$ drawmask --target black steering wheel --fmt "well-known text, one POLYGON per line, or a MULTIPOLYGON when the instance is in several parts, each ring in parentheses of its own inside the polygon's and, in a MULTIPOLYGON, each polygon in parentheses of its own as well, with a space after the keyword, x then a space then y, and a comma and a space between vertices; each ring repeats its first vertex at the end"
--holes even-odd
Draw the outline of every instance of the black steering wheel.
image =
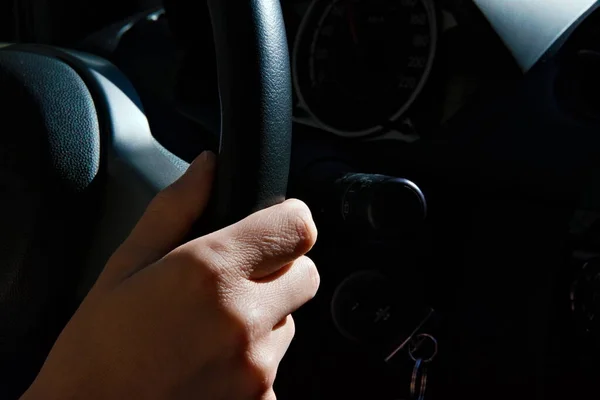
MULTIPOLYGON (((153 196, 175 180, 186 170, 187 164, 169 152, 153 139, 139 99, 125 76, 106 60, 78 52, 34 45, 12 45, 0 50, 0 114, 4 125, 0 146, 0 178, 3 198, 0 261, 0 392, 3 398, 18 397, 33 379, 54 340, 76 305, 77 285, 84 264, 89 285, 153 196)), ((229 225, 257 210, 283 201, 286 195, 291 145, 291 77, 286 36, 279 0, 208 0, 217 56, 222 119, 222 129, 211 228, 229 225)))

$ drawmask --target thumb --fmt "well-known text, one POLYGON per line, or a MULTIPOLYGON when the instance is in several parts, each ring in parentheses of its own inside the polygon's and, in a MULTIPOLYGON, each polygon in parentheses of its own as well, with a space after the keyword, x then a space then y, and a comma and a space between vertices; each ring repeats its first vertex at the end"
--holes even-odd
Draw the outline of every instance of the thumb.
POLYGON ((179 246, 207 206, 210 196, 214 174, 216 156, 211 152, 207 151, 198 156, 183 175, 178 180, 158 194, 151 202, 131 234, 113 255, 98 280, 96 286, 111 286, 117 284, 133 274, 160 259, 176 247, 179 246))

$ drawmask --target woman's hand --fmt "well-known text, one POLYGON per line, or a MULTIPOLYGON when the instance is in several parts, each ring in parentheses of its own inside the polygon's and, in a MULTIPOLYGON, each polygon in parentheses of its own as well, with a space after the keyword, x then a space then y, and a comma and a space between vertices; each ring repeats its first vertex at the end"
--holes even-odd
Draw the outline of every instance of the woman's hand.
POLYGON ((317 232, 309 210, 302 202, 295 200, 258 212, 236 224, 178 247, 208 203, 215 161, 212 154, 204 153, 191 166, 183 177, 155 198, 130 236, 112 257, 96 284, 60 336, 36 380, 22 399, 186 399, 275 400, 272 387, 278 366, 294 335, 294 323, 290 314, 312 298, 319 287, 319 275, 313 262, 304 256, 315 243, 317 232))

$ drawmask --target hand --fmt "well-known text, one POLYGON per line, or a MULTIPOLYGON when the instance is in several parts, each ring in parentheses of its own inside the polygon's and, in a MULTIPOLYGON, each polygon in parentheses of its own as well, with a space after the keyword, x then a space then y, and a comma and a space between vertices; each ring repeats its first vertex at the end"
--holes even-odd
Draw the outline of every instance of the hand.
POLYGON ((191 166, 184 176, 154 199, 132 233, 110 260, 93 288, 60 336, 36 380, 22 399, 181 399, 274 400, 273 384, 278 366, 294 335, 294 323, 290 314, 316 295, 319 284, 319 275, 313 262, 304 256, 315 243, 317 232, 309 210, 302 202, 295 200, 255 213, 239 223, 175 248, 184 238, 207 204, 214 168, 214 156, 205 152, 191 166))

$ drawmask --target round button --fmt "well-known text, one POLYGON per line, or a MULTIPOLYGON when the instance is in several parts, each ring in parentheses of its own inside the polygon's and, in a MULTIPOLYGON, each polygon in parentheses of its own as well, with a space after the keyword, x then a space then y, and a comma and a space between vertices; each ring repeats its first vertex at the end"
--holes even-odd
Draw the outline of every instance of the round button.
POLYGON ((379 272, 363 271, 354 274, 343 281, 335 291, 331 304, 331 310, 333 322, 341 334, 351 340, 386 348, 392 345, 397 345, 408 338, 414 329, 422 322, 424 317, 422 304, 413 304, 393 281, 379 272))

